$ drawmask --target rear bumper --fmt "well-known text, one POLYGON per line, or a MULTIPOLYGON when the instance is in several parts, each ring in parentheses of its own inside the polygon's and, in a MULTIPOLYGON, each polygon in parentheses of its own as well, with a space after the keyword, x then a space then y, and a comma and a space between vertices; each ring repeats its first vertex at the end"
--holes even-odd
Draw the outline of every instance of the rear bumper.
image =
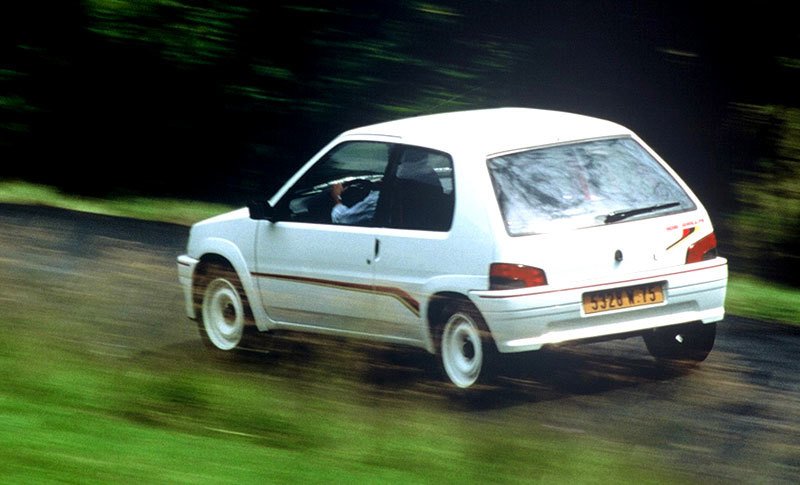
POLYGON ((696 321, 712 323, 723 319, 727 280, 727 262, 721 258, 687 268, 681 268, 672 273, 647 275, 623 281, 570 288, 548 288, 506 291, 474 291, 470 296, 484 317, 500 352, 518 352, 540 349, 543 345, 634 333, 654 328, 696 321), (587 315, 583 311, 581 301, 584 292, 666 280, 665 302, 657 305, 631 308, 587 315))
POLYGON ((195 306, 193 299, 193 277, 195 269, 199 261, 198 260, 187 255, 182 255, 177 257, 177 268, 179 281, 182 287, 185 305, 185 310, 188 317, 193 319, 196 318, 195 306))

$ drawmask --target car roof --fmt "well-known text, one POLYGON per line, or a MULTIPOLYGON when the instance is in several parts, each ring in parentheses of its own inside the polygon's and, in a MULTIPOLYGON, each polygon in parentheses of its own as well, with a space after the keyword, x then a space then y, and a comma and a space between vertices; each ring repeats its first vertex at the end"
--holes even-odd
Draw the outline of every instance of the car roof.
POLYGON ((556 111, 525 108, 495 108, 491 109, 460 111, 419 116, 365 126, 347 131, 344 136, 385 136, 399 139, 403 143, 425 146, 449 152, 462 149, 468 149, 486 156, 522 149, 580 140, 613 136, 633 135, 629 129, 612 122, 588 116, 556 111))

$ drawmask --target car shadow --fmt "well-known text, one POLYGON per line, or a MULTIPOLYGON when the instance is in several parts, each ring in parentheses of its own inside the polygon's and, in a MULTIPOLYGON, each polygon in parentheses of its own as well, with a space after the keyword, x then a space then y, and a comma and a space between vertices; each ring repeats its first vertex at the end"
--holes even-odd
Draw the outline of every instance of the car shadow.
POLYGON ((497 383, 462 400, 459 404, 467 410, 480 410, 499 409, 526 403, 533 403, 566 399, 575 396, 597 395, 677 378, 691 372, 691 366, 672 365, 668 366, 661 364, 644 352, 622 353, 615 351, 614 343, 568 346, 554 348, 547 348, 534 352, 504 356, 497 372, 497 383))
POLYGON ((345 382, 367 399, 393 400, 400 401, 421 396, 440 401, 443 405, 468 412, 504 408, 525 404, 565 399, 576 396, 595 395, 677 378, 692 372, 691 366, 663 366, 649 356, 640 340, 598 343, 550 348, 519 354, 502 355, 495 369, 496 377, 491 384, 466 391, 458 390, 447 384, 436 357, 423 350, 384 344, 302 334, 270 335, 259 344, 232 352, 220 353, 205 348, 199 339, 175 343, 149 352, 153 357, 224 368, 228 372, 264 374, 288 380, 334 379, 345 382))

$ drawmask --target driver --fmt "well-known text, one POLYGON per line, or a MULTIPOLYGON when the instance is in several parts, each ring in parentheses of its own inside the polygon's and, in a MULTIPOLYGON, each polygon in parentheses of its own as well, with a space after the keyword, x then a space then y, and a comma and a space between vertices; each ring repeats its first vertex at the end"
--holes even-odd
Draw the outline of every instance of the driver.
POLYGON ((331 212, 331 221, 336 224, 357 225, 368 225, 372 222, 378 202, 379 191, 374 189, 374 185, 366 194, 367 190, 349 186, 345 187, 342 183, 337 183, 331 186, 330 195, 334 202, 334 206, 331 212))

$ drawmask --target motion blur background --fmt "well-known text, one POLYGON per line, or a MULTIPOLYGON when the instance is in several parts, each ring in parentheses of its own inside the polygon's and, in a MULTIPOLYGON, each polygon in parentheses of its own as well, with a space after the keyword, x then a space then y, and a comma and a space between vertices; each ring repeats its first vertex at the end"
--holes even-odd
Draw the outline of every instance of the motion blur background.
POLYGON ((0 2, 0 329, 0 481, 9 483, 633 483, 796 483, 800 467, 800 408, 799 327, 761 321, 799 322, 800 156, 800 30, 790 2, 453 0, 337 1, 177 0, 7 0, 0 2), (272 192, 293 171, 341 130, 403 116, 498 106, 519 106, 576 112, 616 121, 636 131, 691 184, 713 216, 721 251, 731 262, 726 319, 709 360, 697 369, 666 371, 654 362, 639 339, 558 349, 510 358, 499 386, 474 402, 450 399, 440 384, 433 356, 372 344, 298 336, 264 337, 268 350, 216 360, 203 351, 195 325, 185 318, 173 259, 184 249, 189 223, 272 192), (126 218, 97 215, 118 204, 126 218), (83 212, 26 205, 60 205, 83 212), (136 220, 140 216, 179 225, 136 220))
POLYGON ((239 204, 256 195, 272 193, 284 178, 332 137, 347 128, 399 117, 453 110, 514 105, 570 111, 610 119, 632 128, 668 160, 698 193, 714 217, 723 254, 731 258, 733 269, 796 285, 800 284, 797 248, 800 241, 800 33, 788 2, 727 3, 691 1, 481 1, 262 2, 254 0, 28 0, 2 2, 0 23, 0 178, 52 185, 69 194, 108 197, 134 195, 161 196, 239 204))

